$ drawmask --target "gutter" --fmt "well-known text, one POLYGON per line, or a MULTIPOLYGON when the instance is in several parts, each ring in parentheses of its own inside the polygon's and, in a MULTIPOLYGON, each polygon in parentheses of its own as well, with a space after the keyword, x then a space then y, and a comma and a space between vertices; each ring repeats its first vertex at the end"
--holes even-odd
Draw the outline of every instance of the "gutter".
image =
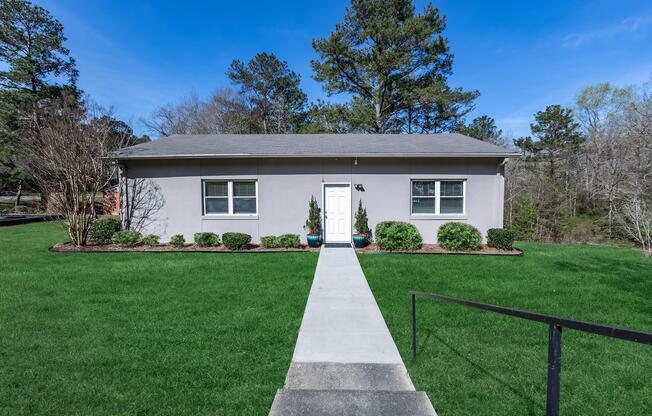
POLYGON ((522 156, 520 153, 411 153, 407 154, 403 153, 366 153, 360 154, 355 154, 182 154, 160 155, 110 155, 106 158, 117 160, 154 160, 177 159, 211 159, 234 158, 357 158, 399 158, 403 157, 407 158, 411 157, 416 158, 454 158, 467 157, 480 158, 484 157, 489 158, 502 158, 506 159, 500 164, 504 164, 509 158, 522 156))

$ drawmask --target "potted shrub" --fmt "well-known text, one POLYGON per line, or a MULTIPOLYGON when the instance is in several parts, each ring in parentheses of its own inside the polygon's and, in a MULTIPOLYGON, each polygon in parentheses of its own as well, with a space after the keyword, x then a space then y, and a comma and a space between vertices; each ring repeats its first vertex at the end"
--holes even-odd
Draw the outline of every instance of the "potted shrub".
POLYGON ((319 247, 321 244, 321 216, 319 207, 315 198, 312 195, 309 204, 309 210, 308 217, 305 224, 304 228, 308 230, 307 239, 308 245, 311 247, 319 247))
POLYGON ((360 200, 355 216, 355 222, 354 226, 356 230, 356 234, 353 235, 353 241, 354 245, 358 248, 362 248, 368 245, 369 243, 370 230, 368 224, 368 219, 366 209, 362 205, 362 201, 360 200))

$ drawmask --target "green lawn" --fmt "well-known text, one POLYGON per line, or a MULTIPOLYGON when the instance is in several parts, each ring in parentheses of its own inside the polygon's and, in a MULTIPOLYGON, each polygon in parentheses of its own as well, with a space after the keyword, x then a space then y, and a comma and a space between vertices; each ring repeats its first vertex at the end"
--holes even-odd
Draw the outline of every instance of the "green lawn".
MULTIPOLYGON (((520 244, 527 254, 523 257, 425 256, 360 254, 359 258, 376 298, 417 389, 426 390, 440 415, 545 415, 548 327, 542 324, 424 299, 418 299, 418 360, 414 364, 410 357, 410 301, 407 292, 412 289, 432 292, 511 307, 652 332, 652 262, 636 250, 584 245, 564 246, 537 244, 520 244)), ((649 415, 652 408, 652 347, 635 343, 567 330, 563 333, 561 413, 567 415, 619 414, 624 415, 649 415)))
POLYGON ((282 386, 291 357, 317 259, 317 253, 240 254, 160 253, 100 254, 48 253, 47 247, 66 238, 60 225, 51 222, 0 228, 0 415, 263 415, 267 413, 277 388, 282 386))

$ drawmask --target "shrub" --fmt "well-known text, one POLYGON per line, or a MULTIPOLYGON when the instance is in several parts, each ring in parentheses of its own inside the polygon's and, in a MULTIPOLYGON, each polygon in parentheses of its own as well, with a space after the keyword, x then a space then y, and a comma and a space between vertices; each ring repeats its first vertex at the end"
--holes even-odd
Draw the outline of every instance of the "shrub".
POLYGON ((215 246, 219 245, 219 238, 217 234, 210 232, 202 232, 194 234, 194 242, 196 246, 203 247, 208 247, 215 246))
POLYGON ((116 232, 120 231, 121 225, 120 219, 116 217, 104 217, 94 220, 91 230, 91 237, 93 240, 102 241, 106 242, 111 240, 113 236, 116 232))
POLYGON ((139 232, 131 230, 126 230, 122 231, 118 231, 113 234, 112 239, 112 243, 125 247, 133 247, 137 245, 141 240, 142 236, 139 232))
POLYGON ((184 236, 180 234, 175 234, 177 235, 173 235, 170 239, 170 245, 171 245, 175 247, 182 247, 184 246, 186 242, 184 236))
POLYGON ((264 236, 262 237, 261 238, 261 246, 264 248, 279 248, 280 246, 280 242, 278 237, 276 236, 264 236))
POLYGON ((359 202, 358 208, 355 215, 355 224, 354 226, 358 234, 368 236, 370 231, 368 224, 368 220, 366 208, 363 208, 361 199, 359 202))
POLYGON ((499 228, 493 228, 488 230, 487 236, 488 244, 489 246, 505 250, 511 250, 513 247, 514 237, 515 237, 514 233, 510 230, 499 228))
POLYGON ((450 222, 440 226, 437 236, 438 242, 444 249, 451 250, 460 250, 465 251, 480 249, 482 239, 481 234, 476 227, 469 224, 456 222, 450 222))
POLYGON ((144 245, 151 246, 155 246, 159 244, 159 236, 152 234, 150 234, 143 237, 142 242, 144 245))
POLYGON ((321 235, 321 211, 314 196, 311 196, 309 203, 309 210, 308 217, 305 224, 304 228, 308 230, 309 235, 321 235))
POLYGON ((381 250, 395 251, 398 250, 416 250, 420 248, 422 244, 422 237, 417 229, 413 224, 396 221, 385 221, 380 223, 376 226, 375 235, 376 242, 381 250))
POLYGON ((278 237, 280 247, 287 248, 299 248, 300 246, 300 238, 298 234, 285 234, 278 237))
POLYGON ((247 248, 251 240, 251 236, 243 233, 227 232, 222 235, 222 241, 225 246, 229 249, 234 250, 241 250, 247 248))

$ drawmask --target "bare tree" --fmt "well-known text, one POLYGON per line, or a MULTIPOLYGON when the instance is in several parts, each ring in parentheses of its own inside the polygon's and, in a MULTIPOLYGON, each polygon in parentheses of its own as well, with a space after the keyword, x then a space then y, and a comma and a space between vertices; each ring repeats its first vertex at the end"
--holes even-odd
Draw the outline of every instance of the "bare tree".
POLYGON ((652 258, 652 211, 640 193, 626 196, 617 214, 617 218, 627 236, 640 245, 647 256, 652 258))
POLYGON ((141 123, 151 132, 160 136, 167 136, 175 134, 209 134, 232 133, 244 133, 249 132, 250 117, 246 104, 241 96, 229 88, 217 90, 208 100, 204 101, 193 95, 175 105, 165 105, 156 109, 149 119, 141 119, 141 123))
POLYGON ((78 100, 75 96, 64 95, 46 103, 41 102, 34 112, 31 121, 23 128, 24 146, 21 155, 29 171, 42 190, 47 194, 49 202, 66 221, 68 232, 73 243, 77 245, 85 245, 96 214, 95 205, 96 197, 108 186, 115 169, 106 157, 109 152, 118 146, 110 125, 106 121, 111 117, 101 117, 107 114, 78 100))

